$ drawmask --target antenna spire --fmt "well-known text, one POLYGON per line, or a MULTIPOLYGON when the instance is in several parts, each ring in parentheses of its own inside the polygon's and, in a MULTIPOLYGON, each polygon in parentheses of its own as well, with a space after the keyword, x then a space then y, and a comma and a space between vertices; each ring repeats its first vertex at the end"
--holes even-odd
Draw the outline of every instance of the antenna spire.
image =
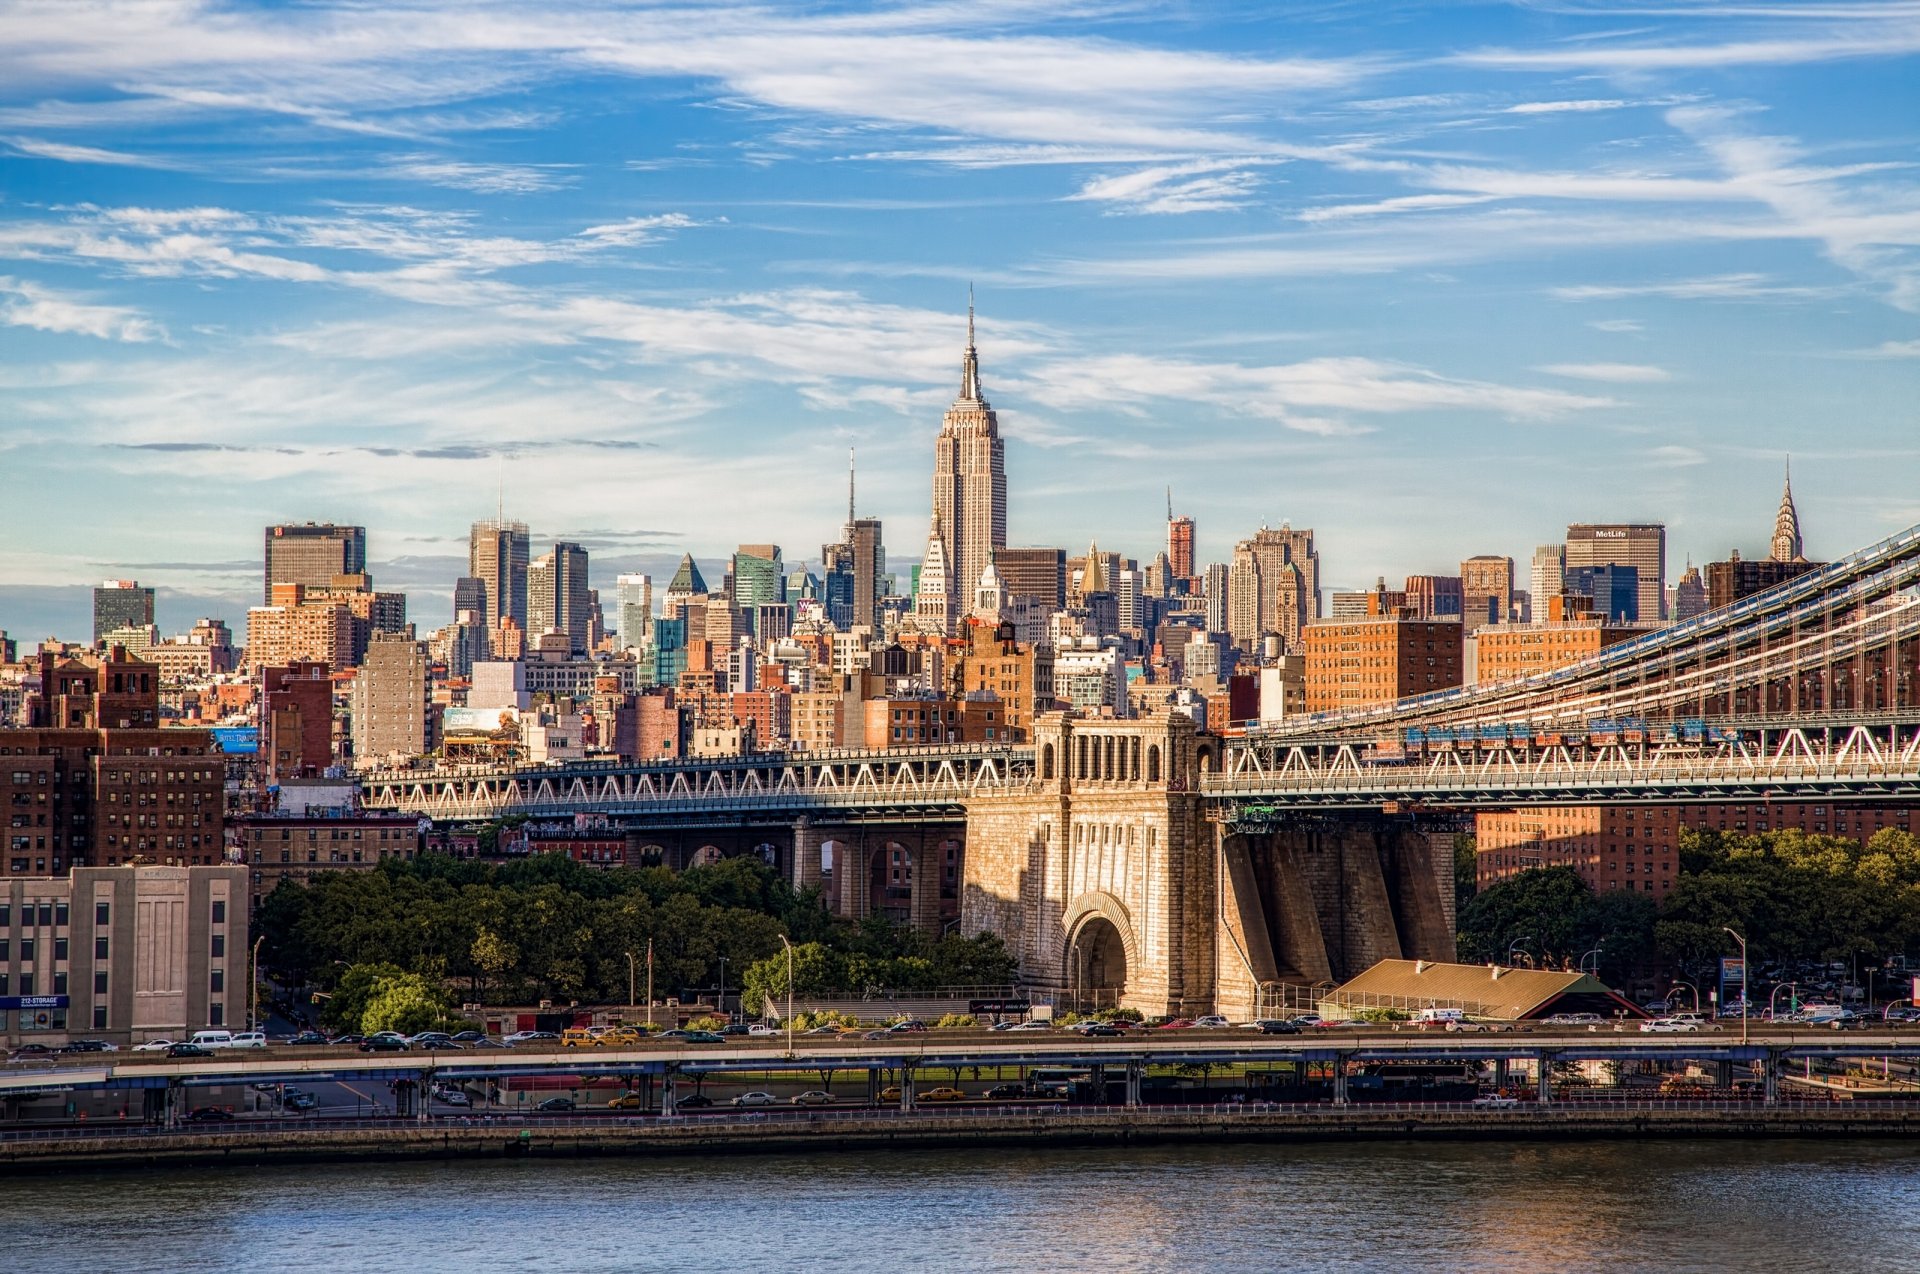
POLYGON ((962 400, 976 401, 982 398, 979 381, 977 352, 975 345, 974 301, 973 286, 969 283, 968 322, 967 344, 963 358, 963 376, 960 396, 962 400))
POLYGON ((848 534, 851 538, 851 528, 855 520, 855 449, 850 446, 849 451, 849 474, 848 517, 847 522, 849 529, 848 534))

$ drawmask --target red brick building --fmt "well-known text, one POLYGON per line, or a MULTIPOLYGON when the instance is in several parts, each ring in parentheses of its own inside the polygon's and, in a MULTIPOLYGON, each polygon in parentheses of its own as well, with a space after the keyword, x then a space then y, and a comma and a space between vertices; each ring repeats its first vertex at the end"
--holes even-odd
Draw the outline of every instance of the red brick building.
POLYGON ((1388 615, 1313 624, 1303 632, 1306 710, 1313 713, 1373 705, 1462 684, 1462 625, 1456 621, 1418 620, 1405 610, 1388 615))

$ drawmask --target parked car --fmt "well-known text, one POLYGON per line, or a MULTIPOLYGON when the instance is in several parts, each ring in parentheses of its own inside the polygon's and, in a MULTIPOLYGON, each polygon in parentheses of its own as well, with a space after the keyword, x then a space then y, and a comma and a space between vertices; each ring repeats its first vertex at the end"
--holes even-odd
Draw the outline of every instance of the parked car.
POLYGON ((190 1058, 210 1058, 215 1055, 213 1051, 201 1045, 190 1042, 180 1042, 169 1045, 164 1053, 169 1059, 190 1058))
POLYGON ((469 1094, 457 1087, 448 1086, 436 1089, 433 1095, 435 1099, 446 1105, 458 1107, 471 1107, 472 1103, 469 1094))
POLYGON ((286 1043, 291 1046, 323 1046, 329 1042, 326 1036, 318 1032, 312 1031, 302 1031, 288 1038, 286 1043))
POLYGON ((1275 1019, 1264 1019, 1255 1021, 1251 1024, 1252 1028, 1264 1034, 1275 1035, 1295 1035, 1300 1033, 1300 1026, 1290 1021, 1275 1019))
POLYGON ((736 1096, 731 1103, 736 1107, 742 1108, 753 1107, 768 1107, 778 1104, 776 1098, 769 1093, 762 1091, 750 1091, 736 1096))
POLYGON ((1652 1019, 1642 1023, 1639 1030, 1643 1033, 1694 1033, 1700 1030, 1699 1024, 1669 1017, 1652 1019))
POLYGON ((268 1039, 264 1032, 254 1031, 235 1033, 226 1047, 237 1049, 265 1049, 268 1045, 268 1039))
POLYGON ((576 1110, 576 1103, 571 1097, 557 1096, 542 1101, 534 1108, 538 1111, 547 1112, 571 1112, 576 1110))
POLYGON ((929 1102, 954 1102, 966 1100, 967 1096, 963 1091, 953 1087, 943 1086, 929 1089, 917 1094, 917 1100, 929 1102))
POLYGON ((509 1047, 535 1043, 542 1044, 558 1043, 560 1036, 554 1032, 541 1030, 517 1031, 505 1037, 502 1042, 509 1047))
POLYGON ((801 1093, 790 1099, 791 1105, 802 1106, 827 1105, 836 1103, 837 1099, 833 1094, 820 1090, 810 1090, 801 1093))
POLYGON ((282 1104, 284 1108, 303 1112, 317 1108, 318 1100, 314 1094, 301 1090, 293 1090, 289 1089, 282 1096, 282 1104))
POLYGON ((1492 1109, 1510 1109, 1518 1106, 1520 1102, 1515 1098, 1499 1094, 1483 1094, 1474 1098, 1471 1103, 1475 1108, 1492 1109))
POLYGON ((193 1109, 185 1118, 187 1122, 232 1122, 235 1118, 234 1113, 219 1107, 207 1106, 193 1109))
POLYGON ((1197 1028, 1212 1029, 1223 1029, 1231 1025, 1226 1017, 1218 1015, 1207 1015, 1194 1019, 1192 1025, 1197 1028))
POLYGON ((762 1038, 775 1036, 780 1033, 776 1027, 762 1023, 756 1023, 749 1026, 746 1033, 749 1037, 762 1038))
POLYGON ((133 1046, 131 1051, 144 1052, 163 1052, 174 1046, 176 1041, 164 1038, 160 1038, 147 1041, 133 1046))
POLYGON ((1024 1087, 1018 1084, 1000 1084, 988 1089, 983 1095, 989 1099, 1006 1100, 1023 1098, 1030 1095, 1024 1087))

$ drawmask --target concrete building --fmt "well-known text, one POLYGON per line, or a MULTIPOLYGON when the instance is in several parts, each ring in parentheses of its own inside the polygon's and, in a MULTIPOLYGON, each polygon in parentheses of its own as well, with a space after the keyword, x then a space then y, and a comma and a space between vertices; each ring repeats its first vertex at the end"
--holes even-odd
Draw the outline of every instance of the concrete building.
POLYGON ((355 766, 366 767, 422 755, 437 747, 437 711, 431 696, 430 664, 425 643, 383 633, 373 642, 353 684, 351 716, 355 766))
POLYGON ((1462 625, 1455 621, 1418 620, 1403 612, 1360 620, 1322 623, 1308 627, 1304 637, 1306 712, 1317 713, 1384 703, 1462 684, 1462 625))
POLYGON ((1557 668, 1595 654, 1606 647, 1642 635, 1641 629, 1610 623, 1590 615, 1576 615, 1569 618, 1530 624, 1499 625, 1480 628, 1475 635, 1474 684, 1520 678, 1557 668))
POLYGON ((345 871, 370 871, 386 860, 411 860, 420 852, 422 821, 411 815, 357 811, 317 810, 297 815, 272 813, 244 815, 234 819, 230 832, 249 874, 252 902, 256 908, 285 879, 304 886, 324 874, 345 871))
POLYGON ((1710 609, 1708 594, 1700 569, 1689 562, 1673 590, 1669 606, 1669 613, 1672 620, 1677 623, 1693 618, 1710 609))
POLYGON ((528 622, 527 608, 530 543, 528 527, 524 523, 501 520, 487 520, 474 522, 470 529, 468 575, 482 581, 486 596, 484 611, 485 622, 490 630, 499 629, 502 619, 511 618, 524 633, 528 622))
POLYGON ((275 586, 271 605, 248 609, 245 666, 249 671, 301 662, 318 662, 342 671, 355 666, 355 623, 351 609, 342 602, 311 603, 305 598, 305 585, 286 583, 275 586))
POLYGON ((1263 527, 1250 539, 1236 543, 1229 583, 1230 599, 1229 630, 1243 650, 1253 650, 1260 636, 1277 633, 1287 651, 1299 650, 1301 629, 1322 617, 1318 558, 1311 529, 1296 531, 1285 523, 1279 530, 1263 527))
POLYGON ((107 580, 93 590, 93 643, 96 648, 102 647, 107 634, 115 629, 144 627, 154 624, 154 588, 143 588, 134 580, 107 580))
POLYGON ((243 1028, 248 1014, 250 940, 246 872, 239 866, 165 866, 76 867, 70 875, 0 880, 0 1038, 10 1049, 26 1042, 57 1046, 75 1038, 101 1039, 124 1046, 151 1038, 178 1038, 205 1027, 243 1028))
POLYGON ((1562 593, 1566 561, 1566 551, 1563 543, 1536 546, 1530 562, 1530 589, 1531 603, 1537 614, 1544 615, 1550 600, 1562 593))
POLYGON ((1667 585, 1664 566, 1665 526, 1661 523, 1640 524, 1571 524, 1567 532, 1565 566, 1567 571, 1608 566, 1630 566, 1637 571, 1638 586, 1637 603, 1638 622, 1649 627, 1664 619, 1664 604, 1667 585))
POLYGON ((583 654, 590 650, 591 606, 588 553, 584 548, 572 542, 557 542, 553 550, 532 562, 528 569, 528 636, 531 643, 550 630, 566 634, 572 652, 583 654))
POLYGON ((631 649, 643 647, 650 638, 653 615, 653 594, 651 577, 643 573, 623 573, 616 577, 616 628, 621 646, 631 649))
POLYGON ((1514 564, 1512 558, 1498 555, 1478 555, 1461 563, 1461 616, 1468 632, 1492 624, 1505 624, 1514 620, 1514 564))
POLYGON ((947 564, 954 578, 971 587, 1006 542, 1007 498, 1003 445, 996 416, 981 387, 970 300, 967 343, 964 354, 959 399, 946 411, 936 443, 932 496, 934 535, 945 547, 947 564))
POLYGON ((275 584, 299 584, 311 589, 331 588, 336 577, 344 575, 363 575, 366 571, 366 533, 363 527, 308 523, 268 526, 265 530, 263 604, 274 605, 275 584))

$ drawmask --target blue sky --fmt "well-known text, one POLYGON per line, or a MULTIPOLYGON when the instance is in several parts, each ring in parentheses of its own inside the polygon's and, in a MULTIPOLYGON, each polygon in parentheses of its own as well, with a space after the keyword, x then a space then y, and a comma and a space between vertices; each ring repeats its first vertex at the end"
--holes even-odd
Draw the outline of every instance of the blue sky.
POLYGON ((379 583, 416 592, 415 618, 442 623, 468 523, 504 502, 537 536, 585 540, 607 592, 613 572, 770 539, 807 558, 843 518, 845 452, 859 448, 862 514, 884 517, 895 562, 918 558, 927 517, 932 434, 957 385, 967 283, 977 286, 983 378, 1008 436, 1011 540, 1154 552, 1169 482, 1211 560, 1263 523, 1316 527, 1330 587, 1450 568, 1472 553, 1527 554, 1575 520, 1665 519, 1673 563, 1764 550, 1787 451, 1812 555, 1835 554, 1920 520, 1920 151, 1920 3, 936 3, 863 5, 0 1, 0 446, 6 549, 0 556, 0 629, 85 635, 85 586, 111 574, 161 585, 163 626, 257 597, 260 526, 279 519, 364 522, 379 583))

